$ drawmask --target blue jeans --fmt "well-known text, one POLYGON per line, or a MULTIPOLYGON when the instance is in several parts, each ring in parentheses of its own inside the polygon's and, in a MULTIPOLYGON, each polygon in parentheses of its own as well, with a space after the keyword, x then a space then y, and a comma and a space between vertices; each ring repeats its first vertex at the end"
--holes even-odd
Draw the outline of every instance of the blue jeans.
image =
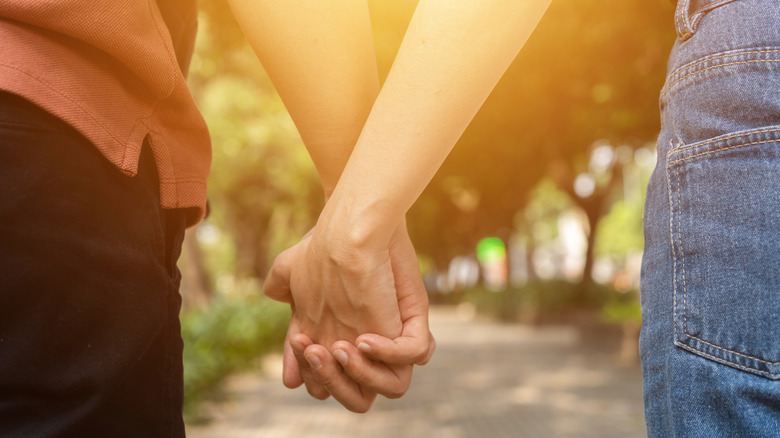
POLYGON ((660 97, 662 128, 658 143, 658 164, 650 180, 645 210, 645 251, 642 270, 643 327, 640 341, 648 434, 652 437, 780 437, 780 2, 776 0, 679 0, 675 20, 679 37, 670 56, 667 80, 660 97))

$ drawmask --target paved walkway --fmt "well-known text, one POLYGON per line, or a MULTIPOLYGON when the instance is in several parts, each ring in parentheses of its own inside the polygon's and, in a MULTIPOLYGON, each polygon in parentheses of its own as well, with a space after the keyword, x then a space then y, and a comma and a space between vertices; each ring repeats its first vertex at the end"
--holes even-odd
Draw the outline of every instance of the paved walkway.
POLYGON ((433 308, 431 326, 438 343, 437 353, 427 366, 416 368, 411 390, 400 400, 378 399, 371 411, 363 415, 349 413, 332 400, 322 402, 309 398, 304 389, 288 390, 281 383, 279 357, 261 371, 232 377, 227 384, 227 399, 207 408, 213 420, 208 424, 188 427, 188 438, 324 438, 329 437, 414 438, 480 438, 565 437, 622 438, 645 437, 641 397, 641 378, 638 366, 618 366, 610 354, 589 352, 578 346, 578 334, 570 328, 533 328, 465 319, 460 311, 433 308))

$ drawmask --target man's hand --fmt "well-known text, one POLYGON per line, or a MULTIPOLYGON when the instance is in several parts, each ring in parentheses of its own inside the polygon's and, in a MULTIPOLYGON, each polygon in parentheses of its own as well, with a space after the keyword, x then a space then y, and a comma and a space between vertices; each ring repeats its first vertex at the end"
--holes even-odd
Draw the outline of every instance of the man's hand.
MULTIPOLYGON (((374 333, 361 334, 352 344, 343 339, 331 344, 330 351, 321 345, 314 344, 311 338, 301 333, 299 316, 296 305, 285 344, 284 367, 284 382, 286 386, 293 388, 305 383, 308 391, 314 398, 323 399, 331 395, 351 411, 364 412, 369 409, 378 393, 391 398, 399 397, 406 392, 410 384, 413 364, 426 364, 435 350, 435 343, 428 329, 428 302, 427 295, 421 280, 417 258, 405 228, 405 224, 401 224, 392 239, 388 248, 395 286, 395 306, 398 310, 403 324, 400 336, 390 338, 374 333)), ((285 282, 285 276, 289 277, 293 269, 285 264, 290 260, 281 259, 275 262, 265 290, 271 289, 272 298, 290 301, 289 282, 285 282)))
POLYGON ((351 250, 347 245, 326 244, 319 239, 316 229, 297 244, 282 253, 276 258, 267 278, 264 289, 266 295, 275 300, 291 303, 301 332, 306 334, 315 343, 329 345, 338 340, 354 342, 358 335, 370 332, 393 338, 400 336, 402 328, 393 270, 388 249, 366 253, 351 250))

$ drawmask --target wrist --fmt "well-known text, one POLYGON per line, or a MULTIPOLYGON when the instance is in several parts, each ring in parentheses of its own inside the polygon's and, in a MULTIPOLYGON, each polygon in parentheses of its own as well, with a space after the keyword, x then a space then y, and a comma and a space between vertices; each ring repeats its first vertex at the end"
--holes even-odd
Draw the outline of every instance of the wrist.
POLYGON ((382 206, 383 202, 375 200, 362 205, 355 197, 343 198, 335 191, 329 198, 318 220, 312 242, 320 250, 320 254, 327 254, 331 262, 349 269, 366 270, 384 262, 387 256, 387 251, 391 238, 403 216, 397 220, 382 206))

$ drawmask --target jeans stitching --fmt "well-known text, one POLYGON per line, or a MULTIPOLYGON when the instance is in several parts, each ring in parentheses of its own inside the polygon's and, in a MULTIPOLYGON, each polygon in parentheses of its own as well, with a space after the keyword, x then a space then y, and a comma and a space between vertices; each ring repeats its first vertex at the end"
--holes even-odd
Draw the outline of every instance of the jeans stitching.
POLYGON ((740 369, 758 374, 765 375, 771 377, 775 377, 779 375, 778 373, 773 373, 752 367, 727 360, 707 353, 703 351, 697 349, 686 344, 677 344, 682 348, 717 362, 731 366, 740 369))
POLYGON ((669 163, 670 165, 695 158, 727 150, 735 149, 753 145, 771 143, 775 143, 779 141, 778 139, 769 139, 771 140, 766 140, 748 143, 732 146, 721 148, 714 150, 706 152, 675 160, 669 163))
MULTIPOLYGON (((682 265, 682 271, 681 275, 683 286, 683 334, 687 336, 687 287, 685 263, 685 255, 682 236, 681 232, 682 228, 681 219, 681 215, 679 211, 681 203, 679 170, 675 167, 675 175, 677 198, 677 203, 678 215, 677 213, 678 228, 677 232, 678 238, 678 245, 680 257, 682 265)), ((667 166, 668 166, 674 163, 668 163, 667 166)))
MULTIPOLYGON (((731 135, 725 137, 721 137, 683 147, 674 148, 670 139, 670 146, 672 146, 667 154, 667 158, 676 153, 686 150, 703 146, 744 136, 754 134, 761 134, 775 132, 780 132, 780 128, 770 128, 756 131, 744 132, 731 135)), ((701 155, 696 155, 691 157, 681 158, 674 161, 676 162, 696 157, 701 155)), ((747 144, 739 146, 747 146, 747 144)), ((722 148, 717 150, 723 150, 722 148)))
MULTIPOLYGON (((674 240, 674 218, 675 214, 674 202, 672 194, 671 175, 669 166, 667 164, 667 184, 669 196, 670 216, 669 226, 670 228, 670 242, 672 251, 673 265, 673 313, 676 318, 677 312, 677 249, 674 240)), ((676 322, 673 325, 675 339, 679 339, 679 335, 676 322)), ((672 143, 671 138, 670 140, 670 146, 672 143)))
MULTIPOLYGON (((693 71, 680 78, 675 80, 667 85, 661 96, 662 100, 672 88, 680 82, 692 76, 712 69, 736 65, 753 63, 768 62, 780 62, 780 59, 769 59, 765 60, 761 59, 757 59, 753 60, 748 60, 714 65, 693 71)), ((770 50, 772 51, 754 52, 742 52, 735 54, 724 55, 720 57, 706 59, 701 61, 702 63, 716 59, 720 59, 728 57, 748 54, 753 53, 780 53, 780 50, 770 50)), ((676 74, 675 72, 672 77, 676 74)))
POLYGON ((691 28, 689 19, 688 14, 690 7, 690 0, 683 0, 678 6, 678 8, 675 14, 675 21, 677 29, 680 34, 680 39, 685 40, 689 38, 693 33, 691 28))
MULTIPOLYGON (((712 55, 689 62, 676 68, 669 77, 673 78, 683 73, 680 72, 694 68, 699 65, 708 62, 730 57, 746 55, 751 55, 773 53, 780 53, 780 49, 770 48, 772 49, 750 50, 746 50, 732 51, 728 53, 722 53, 712 56, 712 55)), ((670 84, 664 88, 671 88, 670 84)))
POLYGON ((742 353, 732 350, 710 343, 690 334, 686 333, 687 336, 703 343, 714 348, 730 353, 753 360, 770 365, 776 365, 780 364, 780 360, 775 362, 759 358, 742 353))

